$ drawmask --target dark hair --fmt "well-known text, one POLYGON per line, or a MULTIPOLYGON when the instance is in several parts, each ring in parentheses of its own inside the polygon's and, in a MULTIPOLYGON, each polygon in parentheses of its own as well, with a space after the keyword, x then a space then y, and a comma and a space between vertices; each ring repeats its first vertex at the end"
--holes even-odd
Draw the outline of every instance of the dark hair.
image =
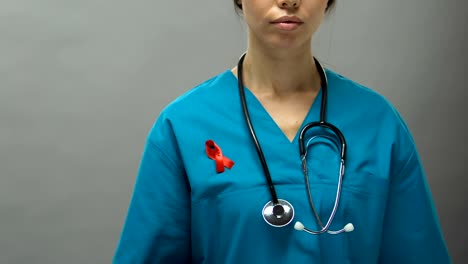
MULTIPOLYGON (((327 7, 326 6, 326 11, 328 11, 332 9, 335 4, 336 1, 334 0, 328 0, 327 7)), ((242 5, 237 3, 239 1, 237 0, 233 0, 236 10, 238 11, 242 10, 242 5)))

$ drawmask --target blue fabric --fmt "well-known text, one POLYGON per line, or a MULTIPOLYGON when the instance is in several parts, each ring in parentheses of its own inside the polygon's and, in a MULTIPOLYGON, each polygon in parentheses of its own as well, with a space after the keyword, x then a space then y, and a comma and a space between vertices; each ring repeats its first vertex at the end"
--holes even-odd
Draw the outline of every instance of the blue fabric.
MULTIPOLYGON (((351 222, 356 227, 354 232, 337 235, 324 234, 319 236, 297 231, 293 227, 295 221, 301 221, 308 228, 319 229, 309 205, 299 155, 298 136, 290 142, 252 93, 246 88, 246 97, 254 126, 266 157, 279 198, 289 200, 296 210, 294 221, 286 227, 276 228, 265 223, 260 211, 271 198, 260 162, 243 116, 235 76, 228 70, 185 93, 164 109, 148 135, 127 217, 114 258, 114 263, 283 263, 393 263, 451 263, 415 144, 407 127, 395 109, 380 95, 332 71, 327 70, 329 85, 327 120, 342 131, 348 144, 347 159, 340 205, 331 229, 336 230, 351 222), (214 160, 207 158, 205 147, 206 140, 214 140, 226 156, 235 162, 233 168, 217 174, 214 160)), ((308 162, 312 197, 324 223, 331 211, 335 197, 339 166, 337 148, 326 139, 313 140, 309 149, 308 162)), ((319 120, 321 94, 320 92, 303 124, 319 120)), ((327 131, 316 129, 307 134, 307 138, 317 135, 328 135, 327 131)))

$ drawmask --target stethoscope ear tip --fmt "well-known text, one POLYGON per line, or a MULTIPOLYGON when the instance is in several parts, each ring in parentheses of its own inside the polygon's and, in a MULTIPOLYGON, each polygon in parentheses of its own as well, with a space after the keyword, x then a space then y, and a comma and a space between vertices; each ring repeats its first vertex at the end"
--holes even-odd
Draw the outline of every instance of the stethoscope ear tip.
POLYGON ((354 231, 354 225, 351 223, 347 223, 349 224, 346 224, 344 228, 343 228, 345 232, 350 232, 354 231))
POLYGON ((294 226, 295 230, 301 231, 304 230, 305 227, 304 226, 301 222, 297 221, 294 226))

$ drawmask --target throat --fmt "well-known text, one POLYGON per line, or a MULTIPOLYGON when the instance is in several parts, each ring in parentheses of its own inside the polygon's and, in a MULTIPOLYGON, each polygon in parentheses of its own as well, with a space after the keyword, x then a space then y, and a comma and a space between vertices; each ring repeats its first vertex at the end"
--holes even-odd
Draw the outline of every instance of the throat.
POLYGON ((295 56, 290 55, 284 58, 272 56, 254 51, 251 53, 247 53, 243 65, 244 84, 253 92, 266 93, 272 93, 279 97, 286 97, 292 94, 304 92, 311 89, 319 89, 320 85, 320 78, 314 60, 312 56, 306 56, 303 54, 295 56))
POLYGON ((318 93, 318 91, 312 90, 297 92, 286 97, 279 97, 272 95, 271 96, 259 94, 254 92, 254 94, 274 122, 285 137, 291 142, 293 142, 298 132, 308 115, 318 93))

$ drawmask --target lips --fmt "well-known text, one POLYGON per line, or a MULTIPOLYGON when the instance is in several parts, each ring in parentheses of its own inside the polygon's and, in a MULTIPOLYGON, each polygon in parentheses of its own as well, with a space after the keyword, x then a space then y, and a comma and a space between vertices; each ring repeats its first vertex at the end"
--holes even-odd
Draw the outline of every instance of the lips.
POLYGON ((303 22, 302 20, 295 16, 283 16, 271 22, 272 23, 274 24, 279 23, 291 23, 302 24, 303 22))
POLYGON ((290 31, 294 30, 300 26, 303 22, 302 20, 295 16, 283 16, 271 22, 275 27, 283 31, 290 31))

